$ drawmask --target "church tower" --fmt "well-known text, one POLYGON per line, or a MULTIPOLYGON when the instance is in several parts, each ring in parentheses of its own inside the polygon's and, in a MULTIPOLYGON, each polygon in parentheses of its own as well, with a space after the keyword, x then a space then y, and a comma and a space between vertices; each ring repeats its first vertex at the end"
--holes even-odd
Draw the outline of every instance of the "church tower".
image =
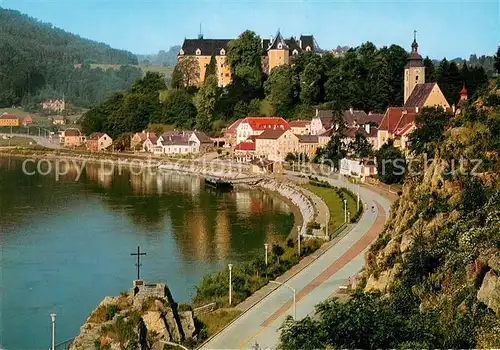
POLYGON ((404 102, 405 104, 413 90, 417 84, 425 83, 425 67, 422 58, 418 52, 418 45, 416 39, 416 31, 414 31, 414 40, 411 46, 412 50, 407 63, 404 70, 404 102))

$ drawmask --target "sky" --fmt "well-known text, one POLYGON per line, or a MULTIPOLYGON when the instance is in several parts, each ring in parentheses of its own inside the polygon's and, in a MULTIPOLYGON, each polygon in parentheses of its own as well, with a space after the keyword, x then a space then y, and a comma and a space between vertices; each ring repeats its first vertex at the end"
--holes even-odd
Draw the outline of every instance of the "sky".
POLYGON ((397 44, 408 50, 413 39, 413 30, 417 30, 420 54, 434 59, 462 57, 467 59, 471 53, 492 55, 500 43, 500 0, 470 1, 417 1, 403 0, 381 1, 367 0, 363 1, 295 0, 280 1, 250 0, 176 0, 25 0, 0 0, 0 7, 18 10, 44 22, 49 22, 58 27, 86 38, 106 43, 115 48, 125 49, 137 54, 154 53, 174 45, 182 45, 184 38, 196 38, 200 31, 200 23, 205 38, 215 38, 228 39, 237 37, 243 31, 249 29, 266 38, 276 34, 278 28, 285 37, 313 34, 321 49, 330 49, 346 45, 353 47, 370 40, 378 47, 386 45, 397 44))

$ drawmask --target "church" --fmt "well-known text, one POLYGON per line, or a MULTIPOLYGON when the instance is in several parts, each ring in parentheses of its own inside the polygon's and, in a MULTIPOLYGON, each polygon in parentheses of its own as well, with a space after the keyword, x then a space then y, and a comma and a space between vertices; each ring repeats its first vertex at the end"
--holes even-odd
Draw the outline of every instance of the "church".
MULTIPOLYGON (((222 87, 228 85, 231 81, 231 70, 227 60, 227 53, 228 45, 231 39, 205 39, 201 33, 197 39, 185 39, 178 55, 178 62, 189 57, 195 58, 199 65, 199 72, 197 81, 193 82, 194 85, 201 85, 205 79, 206 69, 210 62, 212 55, 216 61, 216 73, 218 81, 218 85, 222 87)), ((302 35, 298 38, 294 37, 285 40, 278 29, 276 36, 261 40, 262 56, 261 62, 263 71, 268 74, 276 67, 290 63, 292 57, 302 52, 320 52, 320 49, 312 35, 302 35)))
POLYGON ((403 149, 407 149, 410 134, 416 129, 415 119, 419 112, 424 107, 431 107, 442 108, 447 111, 452 111, 449 104, 437 83, 433 82, 425 83, 425 66, 422 58, 418 51, 418 44, 416 40, 416 32, 414 32, 414 39, 411 48, 411 52, 404 70, 404 102, 402 107, 388 107, 380 123, 377 133, 377 150, 391 138, 394 142, 394 146, 403 149))

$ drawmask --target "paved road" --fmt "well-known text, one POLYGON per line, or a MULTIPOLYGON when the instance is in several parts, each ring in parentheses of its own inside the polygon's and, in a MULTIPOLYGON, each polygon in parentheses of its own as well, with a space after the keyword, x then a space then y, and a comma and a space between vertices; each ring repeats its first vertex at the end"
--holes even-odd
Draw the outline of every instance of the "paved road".
POLYGON ((33 135, 21 134, 11 133, 13 134, 7 133, 0 133, 0 137, 3 136, 11 136, 24 137, 33 139, 36 143, 44 147, 48 148, 57 149, 61 148, 59 144, 60 143, 55 143, 51 142, 48 138, 35 136, 33 135))
MULTIPOLYGON (((306 268, 290 279, 287 283, 296 290, 296 313, 297 319, 301 319, 312 313, 318 303, 329 298, 336 289, 345 282, 347 278, 356 274, 364 264, 364 253, 381 231, 388 215, 391 201, 368 188, 360 187, 360 197, 367 207, 375 206, 375 213, 368 209, 354 228, 336 244, 306 268)), ((203 348, 208 349, 230 349, 255 348, 257 343, 259 348, 275 348, 279 341, 279 328, 287 315, 293 315, 292 291, 282 285, 241 316, 223 331, 209 341, 203 348)), ((319 177, 336 186, 352 187, 346 181, 319 177)))

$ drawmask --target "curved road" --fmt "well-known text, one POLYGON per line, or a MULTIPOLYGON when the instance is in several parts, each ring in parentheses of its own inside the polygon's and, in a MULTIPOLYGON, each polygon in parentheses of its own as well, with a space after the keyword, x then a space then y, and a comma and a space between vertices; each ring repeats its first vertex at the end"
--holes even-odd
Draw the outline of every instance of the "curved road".
MULTIPOLYGON (((361 269, 364 263, 364 253, 382 230, 389 213, 391 201, 366 187, 360 187, 360 198, 367 208, 376 207, 375 213, 368 209, 351 231, 347 234, 322 255, 293 277, 286 282, 296 290, 296 313, 297 319, 302 319, 313 312, 315 305, 329 298, 337 288, 361 269)), ((222 349, 275 348, 279 341, 279 329, 287 315, 293 315, 292 291, 284 286, 280 286, 238 318, 221 332, 204 344, 203 349, 222 349)), ((351 188, 352 184, 341 179, 318 177, 335 186, 351 188)))

